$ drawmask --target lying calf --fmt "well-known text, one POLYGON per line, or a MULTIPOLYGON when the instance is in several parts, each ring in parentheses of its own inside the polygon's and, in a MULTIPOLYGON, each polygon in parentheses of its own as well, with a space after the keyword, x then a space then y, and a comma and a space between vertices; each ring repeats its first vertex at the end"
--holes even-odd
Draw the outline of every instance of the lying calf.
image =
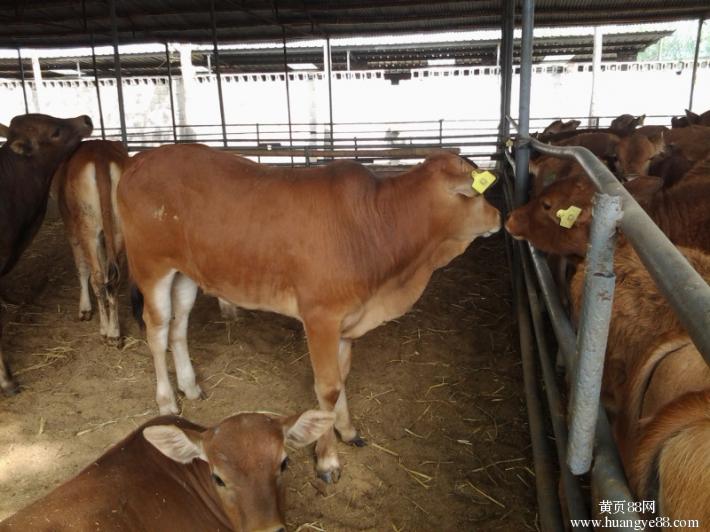
POLYGON ((287 465, 285 443, 300 447, 310 444, 333 425, 335 415, 330 412, 310 410, 299 416, 277 418, 257 413, 243 413, 227 418, 213 428, 207 429, 175 416, 159 417, 145 424, 109 450, 75 477, 0 524, 0 531, 78 530, 171 532, 204 530, 245 531, 284 531, 284 488, 281 476, 287 465))

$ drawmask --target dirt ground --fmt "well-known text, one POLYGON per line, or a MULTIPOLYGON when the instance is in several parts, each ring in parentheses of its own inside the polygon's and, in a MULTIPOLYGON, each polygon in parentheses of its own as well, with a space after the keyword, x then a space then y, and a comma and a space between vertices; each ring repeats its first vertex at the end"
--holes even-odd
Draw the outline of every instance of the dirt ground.
MULTIPOLYGON (((385 531, 444 530, 517 531, 536 529, 535 493, 516 333, 510 318, 511 297, 502 234, 475 242, 465 254, 435 274, 422 299, 408 314, 371 332, 353 345, 353 369, 346 387, 355 423, 370 445, 361 449, 338 444, 344 470, 340 483, 328 487, 315 477, 312 448, 291 452, 292 464, 286 476, 289 530, 366 530, 385 531)), ((6 304, 4 350, 23 391, 18 396, 0 399, 0 520, 69 478, 129 432, 157 413, 154 397, 154 373, 148 349, 136 324, 130 318, 126 293, 122 295, 122 322, 128 341, 121 351, 101 344, 96 315, 92 322, 78 322, 78 283, 61 222, 51 217, 14 272, 2 282, 2 293, 20 305, 6 304)), ((242 311, 238 321, 227 324, 221 319, 215 299, 200 295, 190 322, 190 345, 195 366, 207 400, 182 402, 183 416, 202 424, 212 424, 239 410, 257 410, 292 413, 316 406, 304 335, 298 322, 273 314, 242 311)))

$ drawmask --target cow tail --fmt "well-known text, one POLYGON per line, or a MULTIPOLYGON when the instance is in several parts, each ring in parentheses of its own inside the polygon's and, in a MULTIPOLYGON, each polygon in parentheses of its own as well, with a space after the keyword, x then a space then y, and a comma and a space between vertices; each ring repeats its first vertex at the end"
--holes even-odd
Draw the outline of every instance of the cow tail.
POLYGON ((130 288, 130 292, 132 313, 134 318, 139 325, 141 330, 145 331, 145 323, 143 318, 144 296, 135 283, 131 279, 130 288))
POLYGON ((117 260, 114 225, 112 194, 112 183, 110 171, 110 162, 105 158, 98 158, 95 162, 96 168, 96 178, 102 221, 104 239, 106 254, 106 270, 105 289, 110 293, 116 291, 120 280, 120 269, 117 260))

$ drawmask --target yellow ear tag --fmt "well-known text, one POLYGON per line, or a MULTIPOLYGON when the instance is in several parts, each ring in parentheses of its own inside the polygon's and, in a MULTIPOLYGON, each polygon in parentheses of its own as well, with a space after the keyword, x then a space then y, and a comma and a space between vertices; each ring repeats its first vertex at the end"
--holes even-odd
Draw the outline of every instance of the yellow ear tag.
POLYGON ((572 228, 577 219, 582 211, 579 207, 573 205, 566 209, 561 209, 556 212, 556 216, 560 219, 560 226, 567 229, 572 228))
POLYGON ((496 180, 495 175, 488 171, 477 172, 475 170, 471 172, 471 176, 473 180, 472 185, 473 189, 480 194, 483 194, 496 180))
POLYGON ((513 148, 514 144, 514 142, 512 138, 508 138, 510 139, 507 139, 505 144, 508 149, 509 149, 513 148))

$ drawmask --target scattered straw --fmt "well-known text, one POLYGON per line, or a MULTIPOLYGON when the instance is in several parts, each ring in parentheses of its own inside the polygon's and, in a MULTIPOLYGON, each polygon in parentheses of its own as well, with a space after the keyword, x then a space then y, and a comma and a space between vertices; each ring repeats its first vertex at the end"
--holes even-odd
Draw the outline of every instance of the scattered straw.
POLYGON ((310 523, 306 523, 301 525, 297 528, 295 532, 298 532, 304 530, 314 530, 320 532, 326 532, 326 528, 322 528, 322 523, 318 522, 314 522, 310 523))
POLYGON ((152 413, 154 411, 151 409, 139 414, 133 415, 106 421, 98 424, 93 425, 87 428, 76 433, 76 436, 81 436, 100 429, 106 426, 118 423, 118 422, 146 416, 152 413))
POLYGON ((399 454, 373 442, 370 444, 375 448, 392 456, 399 458, 399 454))
POLYGON ((479 494, 500 507, 504 509, 506 508, 506 506, 488 494, 477 487, 469 481, 467 479, 466 483, 479 494))

